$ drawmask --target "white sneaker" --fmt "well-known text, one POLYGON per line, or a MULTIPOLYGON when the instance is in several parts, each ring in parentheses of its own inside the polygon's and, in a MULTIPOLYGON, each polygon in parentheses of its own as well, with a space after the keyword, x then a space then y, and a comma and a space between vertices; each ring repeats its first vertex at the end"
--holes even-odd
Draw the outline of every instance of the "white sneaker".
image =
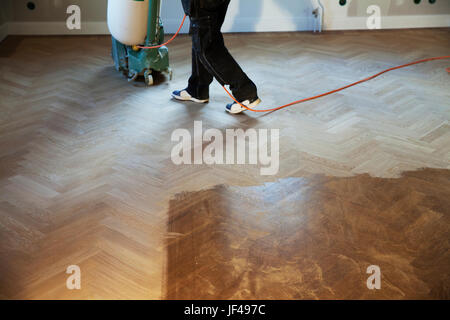
POLYGON ((178 90, 173 92, 172 95, 172 97, 178 100, 185 101, 191 101, 197 103, 205 103, 209 102, 209 99, 198 99, 192 96, 188 93, 186 89, 178 91, 178 90))
MULTIPOLYGON (((235 102, 234 103, 228 104, 226 107, 226 111, 232 114, 238 114, 246 110, 247 110, 239 104, 235 102)), ((243 105, 247 107, 252 109, 261 103, 261 100, 258 98, 256 98, 252 100, 246 100, 240 103, 243 105)))

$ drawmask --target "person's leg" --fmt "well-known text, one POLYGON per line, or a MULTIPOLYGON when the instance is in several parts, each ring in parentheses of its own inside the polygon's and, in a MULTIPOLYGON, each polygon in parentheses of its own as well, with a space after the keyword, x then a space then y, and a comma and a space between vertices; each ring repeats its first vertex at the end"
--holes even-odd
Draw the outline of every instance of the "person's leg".
MULTIPOLYGON (((192 101, 198 103, 205 103, 209 101, 209 87, 213 80, 213 76, 203 65, 200 60, 197 52, 194 48, 194 43, 192 49, 192 73, 189 79, 188 83, 188 87, 182 90, 177 90, 172 93, 172 97, 178 100, 187 101, 192 101)), ((192 33, 192 21, 191 23, 191 35, 192 33)))
POLYGON ((205 68, 223 85, 229 85, 233 94, 238 101, 253 100, 257 97, 257 90, 256 85, 252 82, 226 48, 221 30, 226 14, 229 3, 229 0, 222 5, 210 11, 203 10, 199 10, 199 16, 193 19, 193 41, 194 49, 197 53, 198 57, 205 68))
POLYGON ((209 87, 213 80, 213 77, 200 61, 198 55, 194 49, 192 51, 192 74, 189 80, 187 90, 190 95, 197 98, 202 100, 209 99, 209 87))

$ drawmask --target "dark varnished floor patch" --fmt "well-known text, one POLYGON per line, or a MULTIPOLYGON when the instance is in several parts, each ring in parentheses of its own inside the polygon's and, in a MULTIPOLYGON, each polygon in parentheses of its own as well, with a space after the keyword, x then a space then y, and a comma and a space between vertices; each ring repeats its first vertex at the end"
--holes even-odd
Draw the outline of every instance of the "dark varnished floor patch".
POLYGON ((5 40, 1 42, 0 49, 0 58, 4 58, 12 56, 15 52, 17 52, 18 48, 22 42, 23 41, 23 37, 13 36, 8 36, 5 40))
POLYGON ((398 179, 374 178, 366 175, 344 178, 317 176, 284 179, 278 182, 255 187, 234 187, 218 186, 213 189, 177 195, 170 203, 168 230, 168 254, 165 297, 169 299, 379 299, 450 298, 450 256, 449 252, 450 210, 450 170, 427 169, 414 172, 408 172, 398 179), (382 279, 380 290, 369 290, 366 285, 368 275, 366 270, 371 264, 381 267, 382 279))

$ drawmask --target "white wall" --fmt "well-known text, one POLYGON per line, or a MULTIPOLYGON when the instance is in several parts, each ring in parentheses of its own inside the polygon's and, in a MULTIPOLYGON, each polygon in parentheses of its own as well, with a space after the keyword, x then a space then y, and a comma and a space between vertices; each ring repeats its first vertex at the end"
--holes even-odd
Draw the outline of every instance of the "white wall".
MULTIPOLYGON (((382 28, 446 27, 450 27, 450 0, 438 0, 432 5, 426 0, 422 0, 421 4, 417 5, 411 0, 347 0, 347 6, 340 6, 338 0, 321 0, 325 8, 324 23, 324 30, 366 29, 367 9, 369 5, 376 5, 380 6, 382 17, 382 28)), ((312 30, 315 22, 312 16, 312 10, 318 6, 317 0, 232 0, 223 30, 227 32, 284 31, 301 31, 312 30)), ((176 29, 179 23, 179 16, 183 14, 177 0, 167 0, 163 9, 163 15, 167 29, 172 32, 176 29)))
POLYGON ((106 23, 106 16, 107 0, 12 0, 12 20, 9 25, 9 33, 14 34, 105 34, 109 32, 106 23), (82 30, 68 30, 66 26, 66 21, 67 17, 66 10, 68 6, 74 4, 79 5, 81 9, 82 30), (27 7, 27 3, 31 1, 35 4, 35 9, 30 11, 27 7))
MULTIPOLYGON (((313 26, 312 11, 315 0, 296 1, 290 0, 231 0, 231 1, 223 31, 228 32, 283 31, 308 30, 312 30, 313 26)), ((183 12, 177 0, 167 0, 163 6, 162 13, 167 30, 172 31, 176 30, 183 12)), ((188 30, 187 25, 184 31, 188 30)))
POLYGON ((422 0, 419 5, 414 4, 414 0, 347 0, 348 4, 343 7, 339 5, 337 0, 321 0, 327 7, 324 20, 325 28, 330 30, 355 29, 366 29, 367 13, 367 8, 371 5, 378 5, 381 10, 381 28, 385 29, 398 28, 444 27, 450 27, 450 0, 436 0, 435 4, 430 4, 428 0, 422 0))
MULTIPOLYGON (((37 9, 31 11, 26 8, 26 3, 31 0, 13 0, 13 14, 9 29, 11 34, 100 34, 107 33, 106 20, 106 6, 107 0, 34 0, 37 9), (82 31, 73 30, 69 31, 65 26, 65 8, 71 4, 79 4, 82 10, 82 31)), ((380 6, 382 15, 382 28, 446 27, 450 27, 450 0, 438 0, 432 5, 426 0, 422 0, 421 5, 415 5, 412 0, 347 0, 348 4, 343 7, 338 4, 339 0, 322 0, 325 8, 324 30, 354 29, 365 29, 367 16, 366 10, 369 5, 375 4, 380 6)), ((237 32, 262 31, 297 31, 312 30, 314 21, 312 14, 312 9, 317 6, 317 0, 231 0, 228 16, 223 30, 237 32)), ((173 32, 177 29, 182 15, 181 0, 163 0, 162 16, 168 33, 173 32)), ((187 25, 182 31, 187 32, 187 25)))

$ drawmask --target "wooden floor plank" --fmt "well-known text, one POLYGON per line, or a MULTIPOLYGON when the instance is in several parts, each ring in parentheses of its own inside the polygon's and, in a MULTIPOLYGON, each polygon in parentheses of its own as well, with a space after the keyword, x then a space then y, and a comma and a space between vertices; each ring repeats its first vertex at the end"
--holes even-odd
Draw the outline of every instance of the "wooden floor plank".
MULTIPOLYGON (((409 298, 449 298, 448 262, 450 138, 450 99, 448 61, 437 61, 399 70, 343 92, 268 115, 249 113, 235 117, 223 111, 230 98, 216 82, 211 88, 211 102, 206 105, 183 104, 170 99, 170 91, 184 88, 190 73, 190 38, 181 35, 170 47, 171 65, 175 72, 172 83, 161 77, 155 87, 147 88, 143 82, 130 83, 112 67, 109 38, 104 36, 74 37, 10 37, 0 44, 0 297, 40 299, 165 298, 409 298), (280 170, 276 176, 262 177, 257 166, 239 165, 217 166, 175 166, 171 160, 171 133, 178 128, 192 129, 195 121, 203 121, 204 128, 280 129, 280 170), (385 264, 385 289, 379 294, 364 289, 366 263, 385 264), (82 269, 82 289, 76 292, 65 289, 65 268, 73 263, 82 269), (316 190, 309 204, 303 197, 303 189, 316 190), (215 201, 229 206, 229 210, 212 210, 215 201), (260 191, 274 195, 268 201, 260 191), (243 196, 251 190, 256 190, 254 195, 243 196), (336 241, 337 248, 326 247, 336 241), (418 172, 423 167, 436 169, 418 172)), ((250 77, 257 83, 264 109, 334 89, 396 65, 424 58, 450 54, 450 29, 419 29, 413 30, 327 32, 322 34, 290 33, 227 34, 225 42, 250 77)))

